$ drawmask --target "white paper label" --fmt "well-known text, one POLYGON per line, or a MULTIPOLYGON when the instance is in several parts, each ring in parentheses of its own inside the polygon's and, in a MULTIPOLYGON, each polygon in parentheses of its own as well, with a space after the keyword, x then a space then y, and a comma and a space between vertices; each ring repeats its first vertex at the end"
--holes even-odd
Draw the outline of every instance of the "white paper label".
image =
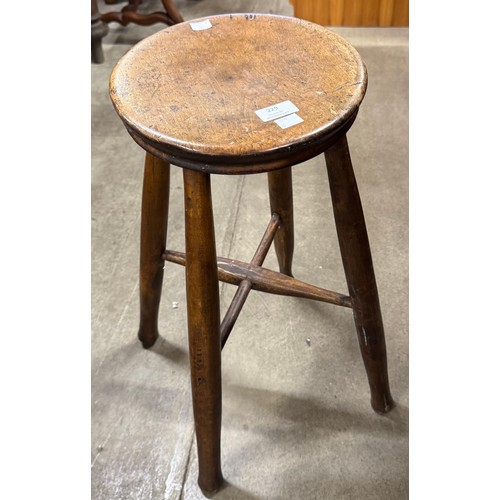
POLYGON ((209 19, 206 20, 198 22, 191 22, 190 24, 191 28, 195 31, 198 31, 208 29, 212 27, 212 25, 209 19))
POLYGON ((262 121, 266 122, 277 119, 295 112, 300 111, 292 102, 288 100, 256 111, 255 112, 262 121))
POLYGON ((297 124, 298 124, 304 121, 302 118, 295 113, 288 115, 279 119, 275 120, 275 123, 279 125, 282 129, 285 129, 297 124))

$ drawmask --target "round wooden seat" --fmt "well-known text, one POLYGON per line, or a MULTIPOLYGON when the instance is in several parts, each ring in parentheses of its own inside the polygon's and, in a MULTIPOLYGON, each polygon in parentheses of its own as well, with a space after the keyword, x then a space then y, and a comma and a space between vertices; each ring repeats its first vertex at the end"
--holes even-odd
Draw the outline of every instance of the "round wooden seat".
POLYGON ((215 173, 236 174, 268 171, 302 162, 323 152, 345 133, 353 121, 366 90, 367 77, 364 65, 357 51, 338 35, 315 24, 298 19, 271 15, 234 14, 208 17, 211 27, 204 29, 193 29, 193 23, 183 23, 163 30, 137 44, 117 64, 111 76, 110 92, 114 106, 135 141, 152 154, 179 166, 215 173), (296 115, 304 121, 282 129, 274 120, 263 121, 255 112, 288 100, 297 108, 296 115))

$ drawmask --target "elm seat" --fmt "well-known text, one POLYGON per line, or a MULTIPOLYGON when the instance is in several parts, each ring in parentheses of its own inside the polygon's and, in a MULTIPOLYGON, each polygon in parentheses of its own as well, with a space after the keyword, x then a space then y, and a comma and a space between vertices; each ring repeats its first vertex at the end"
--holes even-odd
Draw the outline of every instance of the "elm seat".
POLYGON ((367 77, 364 65, 358 53, 338 35, 310 22, 278 16, 252 14, 209 17, 212 28, 196 31, 187 22, 161 31, 139 43, 122 58, 112 73, 110 91, 114 105, 134 139, 152 153, 165 157, 175 157, 177 165, 200 169, 197 164, 209 164, 208 171, 222 173, 244 173, 240 166, 245 165, 245 173, 282 167, 304 160, 318 154, 318 148, 328 147, 342 128, 347 126, 354 117, 366 91, 367 77), (288 100, 295 105, 303 122, 283 130, 274 123, 263 122, 254 111, 288 100))
POLYGON ((141 218, 140 266, 140 313, 139 338, 145 348, 152 346, 158 337, 158 317, 165 260, 186 266, 186 287, 192 396, 199 464, 199 485, 206 495, 216 492, 223 483, 220 459, 221 403, 221 351, 251 290, 313 299, 352 309, 361 352, 370 387, 372 408, 382 414, 394 407, 389 387, 384 331, 367 232, 349 152, 346 134, 356 117, 367 87, 366 69, 357 51, 338 35, 312 23, 293 18, 260 14, 228 14, 174 25, 138 43, 116 64, 110 79, 110 94, 116 110, 134 140, 146 151, 141 218), (292 277, 292 261, 294 246, 292 166, 323 153, 325 157, 336 228, 349 294, 345 295, 308 284, 292 277), (211 174, 248 174, 267 172, 271 219, 250 264, 217 256, 210 183, 211 174), (168 221, 170 163, 183 168, 186 253, 165 249, 168 221), (224 319, 220 322, 219 280, 238 286, 224 319), (273 241, 280 272, 261 267, 273 241), (283 111, 283 101, 293 107, 283 111), (284 116, 273 115, 277 108, 284 116))

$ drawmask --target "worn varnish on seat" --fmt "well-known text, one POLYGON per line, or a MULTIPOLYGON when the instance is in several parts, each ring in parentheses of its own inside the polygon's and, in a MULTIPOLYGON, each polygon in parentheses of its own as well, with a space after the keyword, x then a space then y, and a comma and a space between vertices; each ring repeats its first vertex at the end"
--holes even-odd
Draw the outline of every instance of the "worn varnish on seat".
POLYGON ((201 168, 196 162, 209 164, 208 171, 223 173, 243 173, 238 165, 246 165, 245 172, 261 171, 291 163, 300 154, 299 162, 316 155, 334 139, 335 132, 353 118, 365 92, 367 81, 366 71, 358 53, 338 35, 312 23, 279 16, 249 14, 210 17, 211 28, 195 32, 187 22, 161 31, 139 43, 124 56, 114 70, 111 79, 111 94, 114 105, 135 139, 152 153, 175 158, 178 165, 201 168), (297 106, 303 122, 284 130, 272 122, 263 122, 254 111, 288 100, 297 106), (259 168, 259 163, 266 163, 266 168, 259 168))
POLYGON ((221 406, 221 351, 251 290, 318 300, 352 309, 360 348, 370 387, 372 408, 380 414, 389 411, 394 404, 389 387, 384 331, 367 232, 345 134, 354 121, 367 87, 366 69, 358 53, 344 39, 324 28, 298 19, 260 14, 234 14, 207 18, 212 27, 196 31, 191 23, 180 23, 141 41, 118 62, 111 76, 110 91, 113 103, 133 139, 146 150, 143 190, 140 271, 140 317, 139 338, 146 349, 158 339, 158 316, 165 260, 185 266, 192 396, 199 464, 199 484, 205 495, 217 491, 223 483, 220 456, 221 406), (337 233, 349 294, 344 295, 299 281, 293 275, 294 228, 292 166, 324 152, 337 233), (210 183, 210 174, 248 174, 261 172, 268 174, 271 220, 250 264, 217 256, 210 183), (166 249, 170 163, 183 168, 186 253, 166 249), (299 118, 289 128, 282 128, 273 120, 263 121, 255 112, 290 100, 299 118), (221 323, 219 307, 219 279, 239 287, 221 323), (275 246, 280 272, 262 267, 272 241, 275 246))

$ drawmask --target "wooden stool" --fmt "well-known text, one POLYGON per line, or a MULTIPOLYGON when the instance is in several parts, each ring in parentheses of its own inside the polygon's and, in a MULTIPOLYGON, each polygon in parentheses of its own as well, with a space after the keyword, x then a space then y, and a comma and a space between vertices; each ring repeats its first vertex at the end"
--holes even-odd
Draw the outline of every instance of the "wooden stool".
POLYGON ((110 90, 113 104, 133 139, 146 150, 142 212, 140 272, 140 297, 141 311, 139 337, 145 349, 153 345, 158 336, 157 323, 165 259, 185 266, 192 393, 199 462, 199 485, 206 495, 218 490, 223 482, 220 463, 221 398, 221 350, 251 289, 312 299, 352 308, 371 393, 371 404, 376 412, 385 413, 394 406, 388 383, 385 340, 377 290, 365 223, 345 135, 354 121, 367 86, 366 70, 358 53, 343 39, 325 28, 294 18, 255 14, 231 14, 175 25, 140 42, 119 61, 111 75, 110 90), (350 296, 311 286, 292 277, 292 257, 294 244, 291 166, 305 161, 323 152, 325 156, 338 237, 350 296), (252 261, 247 263, 216 257, 210 181, 210 174, 249 174, 267 172, 272 218, 252 261), (170 162, 183 168, 184 181, 186 254, 165 249, 168 212, 170 162), (219 307, 219 279, 239 286, 222 324, 219 307), (261 266, 273 240, 281 272, 277 273, 261 266))

